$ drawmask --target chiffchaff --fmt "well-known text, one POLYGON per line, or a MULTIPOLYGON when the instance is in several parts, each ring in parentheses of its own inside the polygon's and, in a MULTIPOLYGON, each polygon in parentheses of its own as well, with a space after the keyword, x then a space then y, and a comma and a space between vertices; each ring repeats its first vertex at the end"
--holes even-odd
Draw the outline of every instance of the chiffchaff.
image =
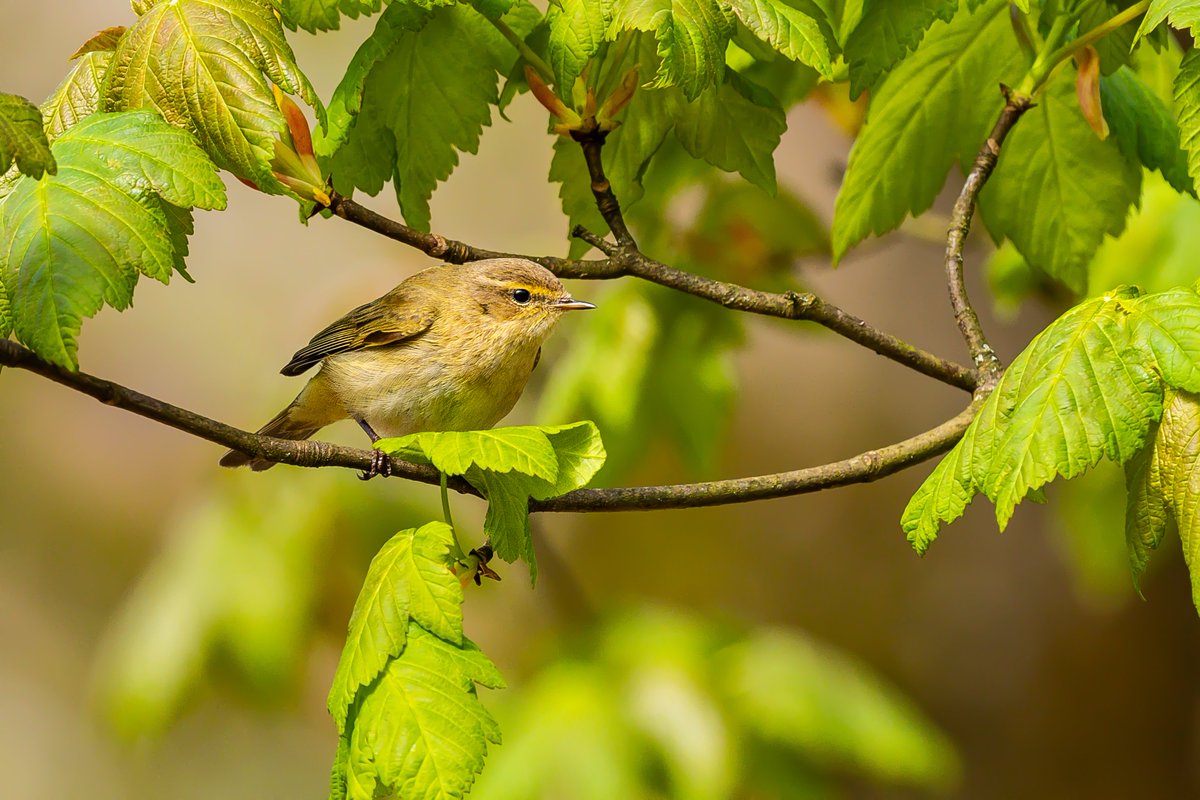
MULTIPOLYGON (((352 311, 319 333, 280 371, 287 376, 298 375, 320 363, 320 369, 288 407, 260 429, 259 433, 287 439, 306 439, 333 422, 348 418, 356 420, 374 441, 381 436, 400 436, 419 431, 475 430, 492 427, 514 407, 539 359, 542 345, 565 310, 595 308, 592 304, 572 299, 555 275, 530 260, 500 257, 459 266, 447 264, 429 268, 406 279, 387 294, 352 311)), ((221 460, 221 466, 233 467, 248 464, 253 470, 266 470, 275 462, 230 450, 221 460)))

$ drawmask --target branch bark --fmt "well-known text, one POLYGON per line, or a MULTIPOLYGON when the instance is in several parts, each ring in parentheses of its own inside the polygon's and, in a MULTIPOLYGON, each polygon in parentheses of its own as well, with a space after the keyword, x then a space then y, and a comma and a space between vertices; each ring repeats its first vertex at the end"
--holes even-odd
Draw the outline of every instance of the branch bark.
POLYGON ((1002 85, 1006 103, 989 136, 978 154, 955 203, 948 232, 945 265, 949 294, 956 321, 979 375, 981 385, 989 388, 995 384, 1003 370, 1001 362, 987 341, 978 317, 971 304, 965 287, 963 250, 971 225, 979 193, 994 170, 1003 141, 1021 116, 1033 106, 1032 100, 1002 85))
POLYGON ((734 310, 784 319, 813 322, 880 355, 949 385, 968 391, 976 389, 978 380, 974 370, 932 354, 871 326, 866 322, 809 292, 768 293, 693 274, 647 257, 634 247, 616 247, 585 231, 575 233, 611 256, 604 259, 580 260, 512 253, 480 248, 436 234, 422 232, 380 215, 337 193, 331 193, 331 210, 339 217, 450 263, 462 263, 489 258, 507 257, 524 258, 540 264, 563 279, 603 280, 631 276, 713 302, 734 310))
MULTIPOLYGON (((961 437, 981 401, 977 400, 957 416, 931 430, 898 443, 829 464, 778 474, 701 483, 609 489, 582 489, 545 501, 530 502, 531 512, 594 512, 689 508, 738 503, 803 494, 845 485, 873 481, 944 453, 961 437)), ((358 470, 370 469, 374 451, 309 440, 293 441, 247 432, 101 378, 51 365, 14 341, 0 339, 0 365, 27 370, 99 400, 214 443, 285 464, 306 467, 338 466, 358 470)), ((436 485, 441 477, 435 468, 391 458, 391 476, 436 485)), ((461 478, 450 478, 449 489, 478 496, 478 492, 461 478)))

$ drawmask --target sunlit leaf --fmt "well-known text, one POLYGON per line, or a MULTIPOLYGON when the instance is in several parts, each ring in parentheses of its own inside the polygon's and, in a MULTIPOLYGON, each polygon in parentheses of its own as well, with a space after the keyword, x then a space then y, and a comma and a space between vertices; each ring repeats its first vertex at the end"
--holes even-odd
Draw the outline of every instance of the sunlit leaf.
POLYGON ((94 114, 61 135, 51 148, 59 165, 58 175, 37 181, 27 178, 19 182, 0 208, 0 278, 5 282, 16 336, 43 358, 71 369, 76 368, 76 339, 83 317, 94 315, 104 303, 121 310, 129 305, 139 272, 166 283, 173 271, 181 271, 191 224, 187 208, 224 208, 225 190, 211 162, 188 133, 167 124, 149 110, 114 114, 94 114))

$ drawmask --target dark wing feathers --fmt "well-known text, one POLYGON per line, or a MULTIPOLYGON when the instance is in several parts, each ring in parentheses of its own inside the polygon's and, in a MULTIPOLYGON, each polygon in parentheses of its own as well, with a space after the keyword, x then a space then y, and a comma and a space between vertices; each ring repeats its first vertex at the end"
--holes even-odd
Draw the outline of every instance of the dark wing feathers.
POLYGON ((432 307, 404 301, 394 292, 355 309, 314 336, 308 345, 298 351, 281 371, 284 376, 299 375, 325 358, 334 354, 395 343, 414 338, 429 329, 436 315, 432 307))

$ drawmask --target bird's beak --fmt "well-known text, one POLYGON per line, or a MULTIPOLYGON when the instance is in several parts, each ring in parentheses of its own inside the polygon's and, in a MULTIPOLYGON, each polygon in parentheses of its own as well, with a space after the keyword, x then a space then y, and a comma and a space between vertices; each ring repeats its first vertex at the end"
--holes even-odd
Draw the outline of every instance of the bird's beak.
POLYGON ((561 310, 587 310, 597 308, 594 304, 587 302, 573 299, 569 296, 565 296, 554 303, 554 307, 561 310))

